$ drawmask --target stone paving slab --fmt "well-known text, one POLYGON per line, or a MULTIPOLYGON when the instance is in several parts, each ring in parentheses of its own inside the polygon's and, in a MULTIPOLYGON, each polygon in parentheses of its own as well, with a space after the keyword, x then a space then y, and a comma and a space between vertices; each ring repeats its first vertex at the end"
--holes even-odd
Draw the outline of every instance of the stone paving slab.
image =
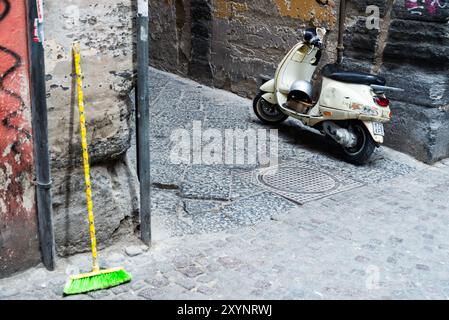
POLYGON ((151 182, 154 187, 158 189, 178 189, 182 183, 185 177, 187 166, 179 165, 173 165, 165 163, 166 164, 153 163, 150 169, 151 178, 151 182))
POLYGON ((180 195, 184 198, 194 199, 215 200, 228 201, 230 198, 230 194, 232 178, 230 168, 211 166, 192 166, 187 170, 185 179, 181 187, 180 195))
MULTIPOLYGON (((135 277, 130 284, 116 289, 75 297, 83 299, 445 299, 449 298, 448 244, 449 224, 447 194, 440 190, 449 187, 449 167, 437 168, 433 167, 385 182, 360 188, 349 197, 343 193, 290 210, 285 209, 268 220, 252 226, 212 233, 190 235, 155 241, 152 249, 132 258, 125 253, 126 247, 133 245, 133 241, 121 243, 100 252, 100 257, 113 257, 108 264, 123 264, 135 277)), ((2 299, 22 298, 57 299, 67 271, 76 266, 88 268, 88 255, 78 255, 66 260, 59 260, 57 271, 51 273, 39 268, 0 281, 0 295, 2 299)))

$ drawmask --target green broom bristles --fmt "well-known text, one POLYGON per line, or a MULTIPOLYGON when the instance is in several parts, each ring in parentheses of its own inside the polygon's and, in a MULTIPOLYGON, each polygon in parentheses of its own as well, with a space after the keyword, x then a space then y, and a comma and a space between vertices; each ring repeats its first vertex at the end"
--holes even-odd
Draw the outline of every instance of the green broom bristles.
POLYGON ((90 273, 85 275, 81 275, 70 278, 66 285, 64 289, 64 295, 72 295, 84 293, 114 287, 131 281, 131 276, 123 269, 119 268, 119 269, 104 270, 97 272, 90 273))

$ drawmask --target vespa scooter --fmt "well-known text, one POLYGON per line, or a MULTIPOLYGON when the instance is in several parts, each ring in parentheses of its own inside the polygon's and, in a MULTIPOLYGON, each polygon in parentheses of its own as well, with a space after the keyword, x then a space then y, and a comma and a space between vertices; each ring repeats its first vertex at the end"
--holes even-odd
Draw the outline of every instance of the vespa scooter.
POLYGON ((329 137, 340 146, 345 160, 356 165, 364 164, 369 160, 375 149, 384 142, 384 123, 389 121, 392 116, 390 109, 390 102, 385 95, 386 90, 404 91, 400 89, 386 86, 386 80, 382 77, 366 73, 343 71, 337 64, 329 64, 323 67, 321 71, 322 80, 321 91, 318 98, 314 102, 313 95, 313 87, 311 82, 321 57, 326 30, 322 28, 308 28, 304 34, 304 41, 297 44, 291 49, 281 62, 275 74, 275 78, 264 83, 255 99, 253 104, 254 112, 261 121, 267 124, 280 124, 290 116, 298 120, 301 128, 325 137, 329 137))

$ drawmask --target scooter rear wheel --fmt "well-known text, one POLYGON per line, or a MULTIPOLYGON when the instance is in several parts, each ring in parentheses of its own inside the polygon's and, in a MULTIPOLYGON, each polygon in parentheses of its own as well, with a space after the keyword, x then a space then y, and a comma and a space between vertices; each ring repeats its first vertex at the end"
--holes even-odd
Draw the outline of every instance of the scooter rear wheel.
POLYGON ((270 103, 263 98, 263 92, 259 92, 255 98, 253 102, 253 108, 256 115, 263 123, 268 124, 278 124, 283 122, 289 117, 281 111, 277 105, 270 103))
POLYGON ((376 144, 365 126, 362 123, 356 122, 350 124, 350 130, 356 135, 357 139, 357 143, 354 147, 350 148, 343 147, 342 149, 345 160, 353 164, 357 165, 361 165, 365 164, 369 160, 373 153, 376 147, 376 144))

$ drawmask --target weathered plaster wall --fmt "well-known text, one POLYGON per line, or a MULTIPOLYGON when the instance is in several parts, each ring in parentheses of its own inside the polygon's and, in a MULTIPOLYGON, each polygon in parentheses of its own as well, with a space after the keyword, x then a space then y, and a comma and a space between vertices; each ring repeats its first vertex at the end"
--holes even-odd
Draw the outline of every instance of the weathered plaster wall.
POLYGON ((29 85, 27 37, 26 10, 25 1, 0 0, 0 145, 0 278, 36 264, 40 261, 34 187, 33 182, 33 158, 29 85))
MULTIPOLYGON (((257 89, 257 78, 259 74, 273 75, 280 60, 294 43, 300 39, 305 26, 318 25, 326 27, 329 31, 327 50, 321 65, 335 60, 336 48, 336 10, 339 4, 334 8, 318 4, 316 0, 157 0, 151 0, 150 4, 152 44, 151 48, 152 64, 158 68, 192 77, 205 83, 230 90, 244 96, 252 97, 257 89)), ((346 55, 345 66, 350 69, 377 73, 386 76, 390 84, 407 88, 405 94, 393 94, 395 116, 391 124, 387 126, 386 144, 426 162, 433 162, 449 156, 448 78, 447 65, 449 55, 448 36, 449 3, 444 6, 447 1, 412 0, 348 0, 348 15, 346 23, 346 55), (366 8, 370 5, 379 5, 381 16, 380 30, 369 30, 366 26, 366 8)))
POLYGON ((64 255, 90 249, 86 211, 77 104, 75 97, 75 87, 72 66, 71 43, 77 39, 81 42, 87 124, 89 151, 92 165, 91 172, 93 183, 94 210, 96 221, 97 237, 100 247, 109 243, 122 232, 132 232, 132 221, 137 211, 135 177, 134 169, 128 165, 125 155, 130 145, 130 118, 132 111, 127 96, 133 84, 134 62, 134 25, 135 9, 133 0, 110 0, 106 1, 76 0, 67 1, 45 0, 46 67, 49 115, 49 129, 54 185, 53 193, 54 201, 54 220, 57 252, 64 255))
MULTIPOLYGON (((280 60, 289 48, 301 39, 304 28, 311 25, 322 25, 334 31, 336 19, 335 9, 318 4, 315 0, 257 0, 236 1, 218 0, 167 0, 161 1, 151 0, 150 5, 152 45, 150 51, 153 65, 164 70, 186 75, 211 85, 227 89, 245 96, 253 96, 257 88, 259 74, 273 74, 280 60)), ((327 61, 335 48, 330 47, 323 61, 327 61)), ((335 32, 331 32, 330 41, 335 41, 335 32)))

